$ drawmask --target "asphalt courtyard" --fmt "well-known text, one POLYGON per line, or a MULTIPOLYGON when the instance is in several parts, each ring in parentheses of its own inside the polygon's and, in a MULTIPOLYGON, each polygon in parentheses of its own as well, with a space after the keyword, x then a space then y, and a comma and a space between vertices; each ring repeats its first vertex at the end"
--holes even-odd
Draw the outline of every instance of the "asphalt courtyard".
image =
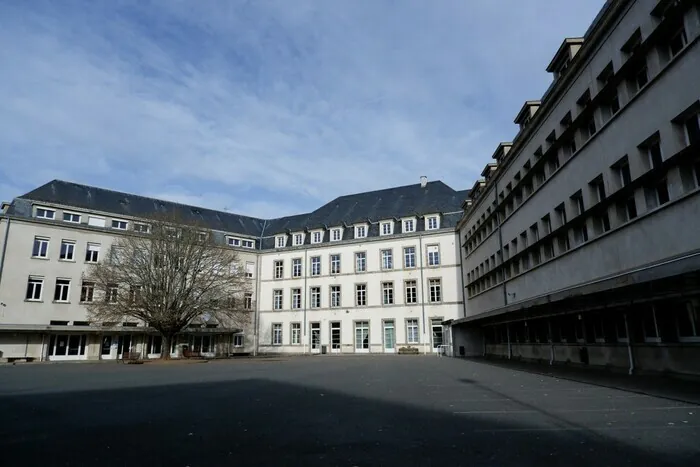
POLYGON ((700 460, 700 406, 519 371, 477 362, 425 356, 349 357, 322 356, 316 357, 221 361, 186 365, 57 364, 0 366, 0 466, 204 466, 247 465, 294 466, 556 466, 697 465, 700 460))

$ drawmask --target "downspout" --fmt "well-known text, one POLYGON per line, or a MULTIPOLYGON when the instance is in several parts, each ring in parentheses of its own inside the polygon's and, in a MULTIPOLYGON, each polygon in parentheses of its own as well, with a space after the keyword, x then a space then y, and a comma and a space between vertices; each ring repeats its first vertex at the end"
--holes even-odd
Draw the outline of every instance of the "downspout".
POLYGON ((506 324, 507 340, 507 345, 508 359, 512 359, 512 345, 510 335, 510 324, 506 324))
POLYGON ((2 280, 2 275, 4 267, 4 263, 6 254, 7 246, 9 235, 9 231, 11 220, 10 218, 6 218, 7 222, 3 242, 2 253, 0 256, 0 284, 2 280))
MULTIPOLYGON (((502 235, 500 214, 496 211, 497 225, 499 245, 499 249, 501 253, 501 266, 504 262, 503 253, 503 240, 502 235)), ((503 286, 502 286, 504 306, 508 306, 507 295, 506 281, 505 274, 505 270, 502 271, 503 277, 503 286)), ((498 181, 497 176, 494 180, 494 200, 497 204, 498 200, 498 181)))
POLYGON ((419 235, 420 265, 421 291, 421 302, 422 324, 423 333, 424 337, 423 342, 424 354, 427 354, 426 345, 426 332, 425 309, 425 295, 423 263, 422 235, 423 234, 419 235))
POLYGON ((550 366, 553 365, 555 357, 554 346, 554 342, 553 335, 552 331, 551 318, 547 320, 550 342, 550 363, 549 361, 550 366))
MULTIPOLYGON (((254 342, 253 355, 257 356, 259 349, 259 323, 260 303, 261 301, 259 295, 260 274, 261 268, 261 253, 259 253, 256 263, 255 290, 255 304, 256 302, 254 313, 254 342)), ((260 236, 259 251, 262 251, 262 247, 265 228, 268 220, 264 220, 260 236)))
MULTIPOLYGON (((304 261, 302 266, 302 270, 304 275, 304 285, 302 293, 303 312, 304 332, 304 352, 305 354, 306 339, 307 317, 307 283, 308 275, 307 271, 308 261, 308 249, 305 248, 304 253, 304 261)), ((320 341, 320 335, 319 338, 320 341)))
POLYGON ((463 317, 467 317, 467 294, 465 291, 464 273, 463 266, 462 250, 460 234, 457 230, 457 241, 459 256, 460 273, 461 283, 461 291, 463 306, 463 317))
POLYGON ((633 351, 632 346, 632 337, 630 333, 630 328, 628 322, 628 317, 627 312, 623 314, 625 324, 625 328, 627 336, 627 345, 628 349, 629 365, 628 374, 633 375, 635 368, 635 364, 633 351))

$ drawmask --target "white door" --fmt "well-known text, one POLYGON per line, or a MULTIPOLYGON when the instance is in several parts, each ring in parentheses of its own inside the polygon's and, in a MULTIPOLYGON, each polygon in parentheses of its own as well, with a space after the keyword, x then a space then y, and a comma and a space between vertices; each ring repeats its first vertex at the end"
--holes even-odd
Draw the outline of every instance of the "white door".
POLYGON ((355 353, 369 353, 369 321, 356 321, 355 324, 355 353))
POLYGON ((311 330, 310 339, 311 353, 321 353, 321 323, 316 322, 314 323, 310 323, 311 330))
POLYGON ((436 353, 441 351, 441 347, 443 344, 443 334, 442 319, 431 319, 432 335, 432 351, 436 353))
POLYGON ((393 320, 388 320, 383 322, 384 332, 384 353, 395 353, 395 328, 393 320))
POLYGON ((330 325, 330 353, 340 353, 341 349, 341 322, 331 322, 330 325))

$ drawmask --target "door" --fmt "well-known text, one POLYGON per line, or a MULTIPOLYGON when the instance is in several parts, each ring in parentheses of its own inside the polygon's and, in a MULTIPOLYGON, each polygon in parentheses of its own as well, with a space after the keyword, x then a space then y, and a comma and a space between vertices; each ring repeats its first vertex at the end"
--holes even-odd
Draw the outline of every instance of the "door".
POLYGON ((437 353, 441 351, 441 347, 443 344, 443 334, 442 319, 438 318, 438 319, 431 319, 432 335, 432 351, 437 353))
POLYGON ((313 322, 315 323, 310 323, 311 331, 310 337, 311 341, 311 353, 320 353, 321 349, 321 323, 317 322, 313 322))
POLYGON ((384 353, 395 353, 395 328, 393 320, 388 320, 383 322, 384 332, 384 353))
POLYGON ((340 353, 341 349, 341 322, 331 322, 330 325, 330 343, 331 353, 340 353))
POLYGON ((112 345, 113 339, 111 335, 102 337, 101 350, 101 358, 106 359, 113 358, 111 354, 112 354, 112 345))
POLYGON ((369 321, 356 321, 355 324, 355 352, 360 353, 369 353, 369 321))
POLYGON ((131 350, 132 342, 131 335, 122 335, 118 337, 118 351, 117 349, 118 358, 122 358, 124 352, 130 352, 131 350))

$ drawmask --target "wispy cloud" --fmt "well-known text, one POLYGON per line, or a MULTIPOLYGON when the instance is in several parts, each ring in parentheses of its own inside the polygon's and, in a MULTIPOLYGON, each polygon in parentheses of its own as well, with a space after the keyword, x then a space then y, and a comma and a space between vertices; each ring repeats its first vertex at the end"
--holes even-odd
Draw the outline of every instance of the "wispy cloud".
POLYGON ((256 216, 275 216, 307 211, 342 194, 418 182, 420 174, 461 189, 471 186, 498 141, 510 139, 516 130, 511 120, 524 100, 540 97, 551 79, 543 70, 564 36, 582 35, 604 0, 571 3, 554 0, 394 1, 385 0, 331 1, 312 0, 99 2, 38 0, 30 2, 2 2, 0 13, 0 81, 0 198, 7 200, 55 177, 256 216))

